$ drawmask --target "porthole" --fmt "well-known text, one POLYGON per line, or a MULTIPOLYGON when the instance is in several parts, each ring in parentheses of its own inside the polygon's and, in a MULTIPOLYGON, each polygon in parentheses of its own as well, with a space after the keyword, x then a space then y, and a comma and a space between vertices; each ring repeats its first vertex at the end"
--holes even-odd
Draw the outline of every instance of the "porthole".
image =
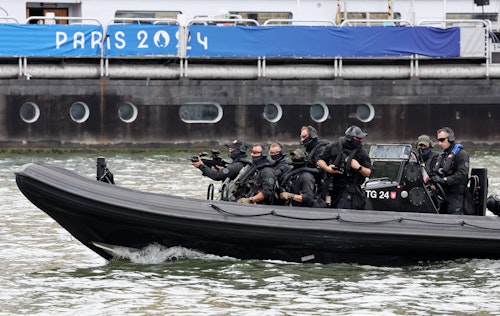
POLYGON ((40 115, 40 110, 37 104, 36 104, 32 102, 26 102, 21 106, 20 111, 20 116, 23 121, 27 123, 33 123, 37 121, 40 115))
POLYGON ((315 121, 320 123, 325 121, 328 118, 329 114, 329 110, 325 103, 316 103, 310 106, 310 115, 311 119, 315 121))
POLYGON ((281 107, 280 104, 272 102, 274 103, 265 104, 263 115, 266 120, 272 123, 278 122, 281 118, 283 112, 281 107))
POLYGON ((70 116, 73 121, 78 123, 82 123, 86 121, 89 117, 90 113, 90 111, 88 107, 85 103, 79 101, 72 104, 69 111, 70 112, 70 116))
POLYGON ((219 104, 215 103, 184 103, 179 109, 179 115, 182 121, 186 123, 216 123, 220 121, 223 115, 223 109, 219 104))
POLYGON ((121 104, 118 109, 118 113, 120 120, 121 120, 126 123, 130 123, 135 121, 137 117, 138 113, 137 107, 133 104, 129 102, 124 102, 126 103, 121 104))
POLYGON ((372 104, 368 103, 364 103, 357 106, 356 112, 356 116, 359 121, 366 123, 372 121, 375 115, 375 110, 372 104))

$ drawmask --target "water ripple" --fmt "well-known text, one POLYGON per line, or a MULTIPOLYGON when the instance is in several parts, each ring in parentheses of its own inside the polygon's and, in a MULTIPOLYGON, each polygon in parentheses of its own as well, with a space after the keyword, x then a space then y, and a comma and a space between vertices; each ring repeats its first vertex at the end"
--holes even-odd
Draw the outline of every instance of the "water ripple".
MULTIPOLYGON (((33 154, 5 155, 0 159, 2 218, 0 224, 0 315, 263 315, 448 315, 500 315, 500 260, 464 260, 430 263, 407 267, 379 267, 345 264, 299 264, 276 261, 244 260, 209 255, 180 247, 169 248, 153 245, 141 250, 120 249, 122 257, 128 259, 107 262, 82 245, 50 218, 27 201, 17 189, 13 176, 15 169, 30 161, 57 163, 90 178, 95 178, 95 155, 60 154, 50 157, 33 154)), ((121 185, 146 191, 204 198, 209 180, 200 176, 200 172, 187 163, 187 153, 149 154, 138 153, 134 154, 107 154, 108 165, 115 174, 115 181, 121 185)), ((499 158, 499 153, 488 152, 471 154, 472 165, 484 165, 499 158)), ((492 193, 500 193, 500 166, 488 165, 492 193)))

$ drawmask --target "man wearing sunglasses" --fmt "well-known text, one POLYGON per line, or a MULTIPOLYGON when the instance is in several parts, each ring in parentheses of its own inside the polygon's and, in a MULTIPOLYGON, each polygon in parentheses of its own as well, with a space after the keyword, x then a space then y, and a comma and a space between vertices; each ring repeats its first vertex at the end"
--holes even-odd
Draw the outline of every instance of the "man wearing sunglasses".
POLYGON ((431 180, 434 184, 442 186, 446 195, 445 203, 441 209, 448 214, 457 214, 462 215, 470 209, 470 206, 464 204, 469 172, 469 156, 463 148, 461 144, 456 143, 454 132, 450 127, 444 127, 437 130, 437 135, 438 143, 442 150, 433 168, 434 176, 431 177, 431 180))

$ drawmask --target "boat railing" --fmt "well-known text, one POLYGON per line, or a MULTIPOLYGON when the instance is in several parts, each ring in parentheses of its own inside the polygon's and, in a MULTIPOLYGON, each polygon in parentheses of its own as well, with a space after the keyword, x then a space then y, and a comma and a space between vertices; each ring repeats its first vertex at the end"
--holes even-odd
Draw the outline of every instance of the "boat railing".
POLYGON ((459 27, 482 27, 490 31, 492 30, 492 22, 489 20, 465 19, 447 19, 443 20, 439 19, 437 20, 422 20, 417 22, 416 26, 434 26, 438 25, 440 28, 459 27))
POLYGON ((5 16, 0 16, 0 23, 18 24, 19 24, 19 23, 18 19, 14 18, 15 17, 5 16))
MULTIPOLYGON (((48 56, 42 55, 0 56, 0 78, 20 78, 24 79, 37 78, 124 78, 177 79, 181 78, 202 79, 333 79, 337 78, 350 79, 473 78, 500 78, 500 68, 492 66, 492 39, 493 35, 491 20, 431 20, 418 22, 416 26, 460 27, 473 40, 466 50, 460 52, 460 56, 452 58, 416 55, 377 57, 335 56, 305 56, 301 55, 283 56, 278 55, 260 56, 233 56, 229 54, 211 57, 189 54, 190 39, 200 42, 194 33, 190 34, 190 27, 202 27, 206 25, 259 26, 259 21, 234 16, 228 19, 224 18, 199 17, 188 21, 170 18, 135 18, 127 17, 110 19, 103 27, 102 36, 105 42, 100 44, 100 53, 96 56, 48 56), (107 55, 104 48, 109 47, 108 32, 109 26, 122 24, 169 24, 179 29, 170 34, 170 42, 177 40, 175 50, 164 54, 125 54, 107 55), (17 62, 11 61, 17 58, 17 62)), ((367 25, 374 26, 376 22, 381 23, 388 28, 401 26, 416 27, 407 21, 395 19, 391 20, 345 20, 339 27, 346 27, 363 22, 367 25)), ((303 23, 317 26, 314 22, 336 26, 334 21, 320 20, 316 21, 285 19, 269 19, 262 26, 274 25, 289 26, 303 23)), ((89 21, 99 25, 99 21, 94 18, 33 16, 27 19, 26 23, 39 20, 52 21, 65 20, 72 23, 85 24, 89 21)), ((9 18, 1 16, 0 20, 9 18)))
POLYGON ((409 21, 398 19, 348 19, 343 21, 340 25, 341 26, 357 26, 361 25, 366 26, 385 26, 389 27, 396 26, 413 26, 413 24, 409 21))
MULTIPOLYGON (((46 16, 31 16, 26 19, 25 23, 29 25, 31 21, 44 21, 44 24, 56 24, 55 20, 56 21, 77 21, 81 22, 77 24, 87 24, 89 22, 93 22, 97 25, 101 25, 101 22, 96 18, 77 17, 73 17, 63 16, 65 17, 57 16, 52 16, 54 17, 46 16)), ((78 23, 73 23, 76 24, 78 23)))
POLYGON ((265 21, 262 25, 265 26, 272 25, 285 26, 302 25, 306 24, 307 25, 329 25, 334 26, 338 25, 334 22, 336 21, 328 20, 311 20, 291 19, 270 19, 265 21))
POLYGON ((9 14, 7 10, 2 7, 0 7, 0 11, 1 11, 5 13, 5 16, 9 16, 9 14))
POLYGON ((194 19, 189 20, 187 23, 188 26, 197 24, 208 25, 230 26, 233 25, 253 25, 258 26, 259 22, 253 19, 244 19, 239 16, 235 16, 235 18, 222 18, 202 17, 198 17, 194 19))
MULTIPOLYGON (((416 26, 438 26, 444 29, 452 27, 460 27, 463 32, 464 36, 474 36, 482 33, 482 42, 483 48, 480 50, 476 50, 463 53, 464 57, 485 59, 484 67, 486 76, 489 77, 491 68, 493 40, 496 36, 492 31, 493 28, 490 20, 464 19, 445 19, 443 20, 423 20, 418 22, 416 26)), ((466 42, 465 38, 462 42, 466 42)))
POLYGON ((104 25, 107 27, 112 24, 130 24, 132 23, 140 25, 143 24, 174 24, 178 25, 179 23, 180 22, 176 19, 170 18, 142 18, 126 17, 122 17, 120 18, 113 18, 107 21, 108 22, 104 25))

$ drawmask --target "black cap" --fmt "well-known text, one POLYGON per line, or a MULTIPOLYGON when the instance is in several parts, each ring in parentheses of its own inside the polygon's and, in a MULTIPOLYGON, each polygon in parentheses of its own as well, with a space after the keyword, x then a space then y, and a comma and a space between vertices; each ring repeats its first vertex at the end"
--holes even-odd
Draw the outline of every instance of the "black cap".
POLYGON ((345 132, 346 137, 347 136, 354 137, 365 138, 367 135, 367 133, 363 132, 361 128, 355 125, 351 125, 345 132))

